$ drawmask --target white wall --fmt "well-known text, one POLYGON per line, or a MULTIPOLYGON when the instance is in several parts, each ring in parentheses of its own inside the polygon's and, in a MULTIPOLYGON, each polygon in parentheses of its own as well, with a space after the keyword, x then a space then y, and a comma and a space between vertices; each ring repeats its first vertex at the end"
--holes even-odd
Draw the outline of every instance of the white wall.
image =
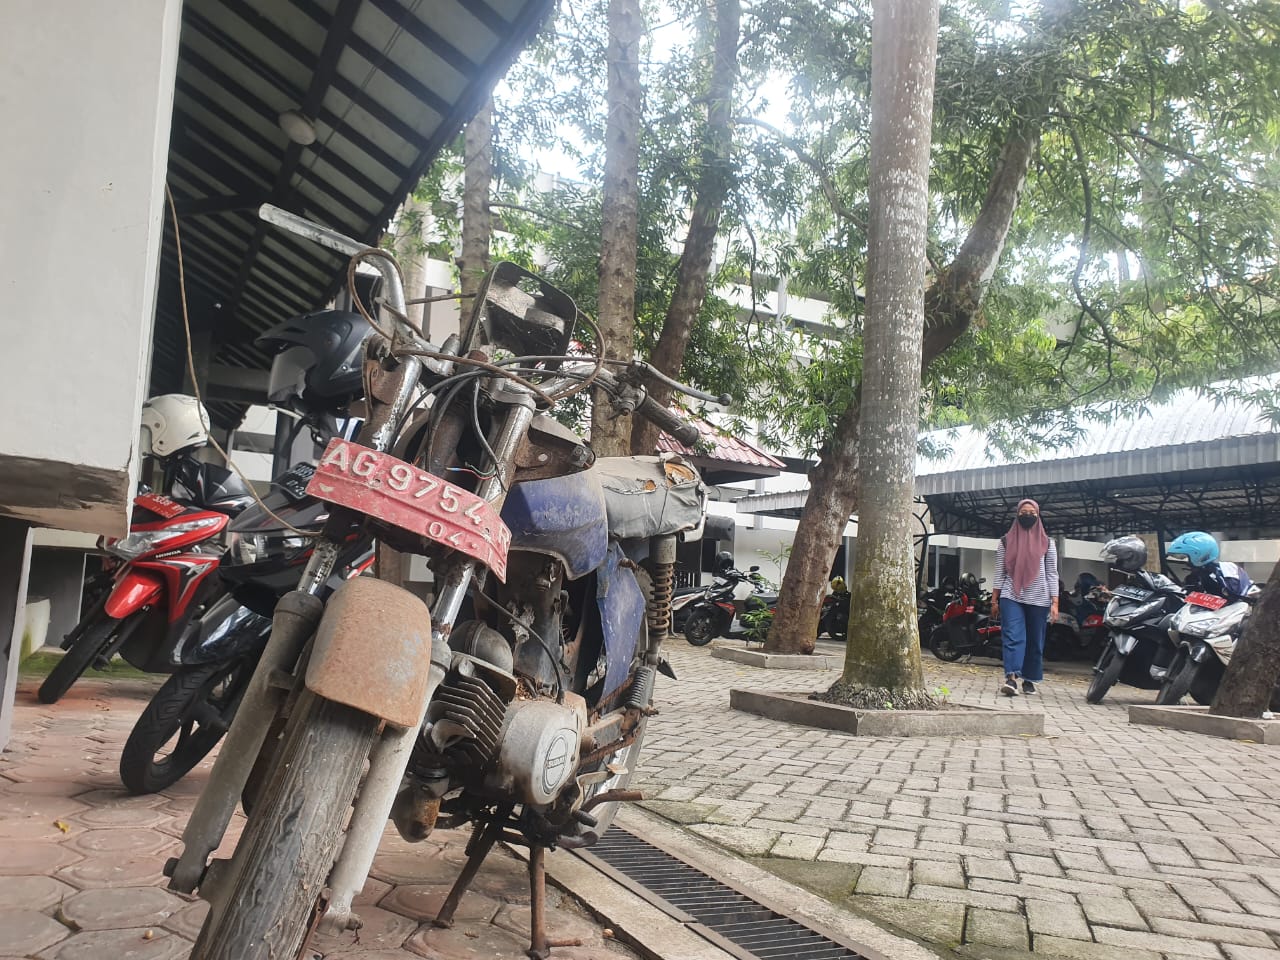
POLYGON ((137 462, 135 447, 150 343, 163 212, 162 206, 181 8, 181 0, 7 0, 0 37, 0 114, 6 121, 0 144, 0 309, 7 341, 0 353, 0 382, 8 415, 0 420, 0 512, 47 525, 119 534, 125 530, 137 462), (42 495, 18 474, 35 470, 61 488, 61 496, 42 495))

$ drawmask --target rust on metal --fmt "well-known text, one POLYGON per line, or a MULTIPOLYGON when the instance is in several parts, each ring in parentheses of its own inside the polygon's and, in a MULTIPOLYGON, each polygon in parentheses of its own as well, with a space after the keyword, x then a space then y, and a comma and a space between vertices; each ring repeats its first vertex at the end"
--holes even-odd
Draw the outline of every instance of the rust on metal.
POLYGON ((422 600, 402 588, 370 578, 357 578, 342 585, 329 600, 317 631, 305 676, 306 688, 324 698, 356 708, 404 729, 420 723, 430 691, 430 673, 432 666, 432 642, 430 613, 422 600))
POLYGON ((503 817, 491 823, 482 829, 479 824, 467 846, 468 860, 456 880, 438 914, 432 922, 436 928, 452 928, 453 918, 462 897, 466 892, 492 847, 503 832, 503 817))
POLYGON ((612 802, 638 802, 644 799, 642 792, 637 790, 615 789, 602 792, 591 797, 582 805, 581 810, 587 812, 599 805, 612 802))

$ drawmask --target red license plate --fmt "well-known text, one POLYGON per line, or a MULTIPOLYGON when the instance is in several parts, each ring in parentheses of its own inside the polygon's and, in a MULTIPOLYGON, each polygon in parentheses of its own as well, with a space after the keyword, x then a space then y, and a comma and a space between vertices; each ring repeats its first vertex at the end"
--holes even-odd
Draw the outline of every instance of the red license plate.
POLYGON ((322 500, 351 509, 455 549, 484 563, 504 583, 511 537, 510 531, 488 502, 467 491, 393 457, 337 437, 331 440, 315 473, 307 485, 307 493, 322 500))
POLYGON ((1197 606, 1212 610, 1219 609, 1227 604, 1227 600, 1225 598, 1200 592, 1192 592, 1186 596, 1187 603, 1197 606))
POLYGON ((166 519, 170 519, 183 513, 187 508, 166 496, 154 494, 142 494, 135 498, 135 505, 166 519))

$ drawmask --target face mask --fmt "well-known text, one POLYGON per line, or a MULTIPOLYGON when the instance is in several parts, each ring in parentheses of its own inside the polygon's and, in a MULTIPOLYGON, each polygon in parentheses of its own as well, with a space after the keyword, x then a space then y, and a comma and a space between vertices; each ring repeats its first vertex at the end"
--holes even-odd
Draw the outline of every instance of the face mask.
POLYGON ((1020 515, 1017 519, 1019 524, 1025 529, 1031 529, 1038 523, 1038 517, 1034 515, 1020 515))

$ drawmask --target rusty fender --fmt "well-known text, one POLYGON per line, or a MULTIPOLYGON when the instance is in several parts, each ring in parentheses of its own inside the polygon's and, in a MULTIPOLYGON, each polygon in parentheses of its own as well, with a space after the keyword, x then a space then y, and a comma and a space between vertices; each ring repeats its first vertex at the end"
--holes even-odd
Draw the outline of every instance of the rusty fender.
POLYGON ((400 728, 417 727, 421 721, 432 689, 432 636, 429 610, 422 600, 402 588, 382 581, 363 577, 346 582, 330 597, 318 628, 305 679, 305 686, 317 695, 362 710, 400 728))

